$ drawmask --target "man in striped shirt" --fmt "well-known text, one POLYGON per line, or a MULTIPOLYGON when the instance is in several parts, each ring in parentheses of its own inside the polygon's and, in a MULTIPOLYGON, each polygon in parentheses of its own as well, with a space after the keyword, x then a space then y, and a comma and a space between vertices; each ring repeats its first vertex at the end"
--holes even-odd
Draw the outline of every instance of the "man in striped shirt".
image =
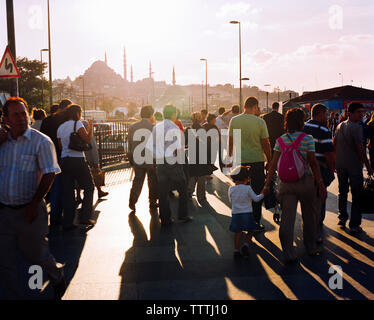
MULTIPOLYGON (((315 155, 320 167, 321 174, 326 188, 330 185, 334 178, 335 165, 334 160, 334 149, 331 131, 327 128, 328 110, 326 106, 322 104, 315 104, 311 110, 311 120, 305 123, 304 132, 314 137, 315 145, 315 155)), ((320 204, 321 208, 321 216, 317 218, 318 242, 322 242, 321 233, 326 210, 326 199, 318 198, 322 200, 320 204)))
POLYGON ((50 138, 28 126, 29 118, 27 103, 22 99, 17 97, 8 99, 3 108, 5 122, 9 129, 2 129, 0 136, 0 259, 0 296, 4 295, 3 299, 16 299, 20 297, 17 291, 17 257, 16 250, 18 249, 35 265, 42 267, 48 274, 55 291, 55 298, 60 300, 66 289, 66 284, 63 272, 63 266, 57 263, 51 254, 46 237, 48 233, 48 216, 44 198, 53 183, 55 174, 60 173, 54 146, 50 138))

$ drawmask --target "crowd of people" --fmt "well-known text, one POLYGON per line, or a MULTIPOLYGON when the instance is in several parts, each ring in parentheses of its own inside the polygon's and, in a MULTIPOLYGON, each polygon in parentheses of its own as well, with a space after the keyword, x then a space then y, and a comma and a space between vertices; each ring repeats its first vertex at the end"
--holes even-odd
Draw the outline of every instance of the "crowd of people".
MULTIPOLYGON (((135 175, 131 192, 129 208, 135 212, 135 205, 143 185, 146 172, 148 176, 150 207, 159 207, 161 224, 166 226, 174 222, 171 216, 169 201, 170 189, 176 189, 179 194, 179 218, 185 222, 193 220, 187 213, 186 199, 191 198, 195 190, 198 203, 203 206, 206 204, 205 186, 210 175, 218 169, 215 165, 218 158, 219 168, 230 167, 230 163, 223 161, 221 153, 211 155, 211 143, 222 144, 222 130, 228 130, 228 155, 232 162, 241 164, 232 170, 230 175, 235 185, 230 188, 229 196, 232 206, 232 222, 229 230, 235 233, 234 250, 234 258, 248 256, 248 245, 253 233, 265 230, 262 220, 262 202, 270 197, 276 199, 272 207, 278 202, 282 211, 279 235, 286 263, 297 262, 294 244, 294 228, 297 205, 300 201, 303 224, 304 243, 307 253, 313 256, 321 254, 323 241, 323 225, 326 213, 326 204, 327 190, 337 175, 339 188, 339 214, 338 225, 345 227, 349 216, 347 210, 347 197, 350 186, 353 200, 349 226, 350 233, 357 234, 362 233, 359 194, 363 187, 363 165, 365 165, 369 176, 373 175, 373 170, 366 153, 366 138, 372 159, 374 116, 367 123, 367 136, 362 125, 364 106, 359 103, 350 103, 345 114, 347 119, 340 119, 333 113, 333 119, 329 118, 328 109, 323 103, 312 106, 309 120, 303 110, 299 108, 288 110, 285 116, 279 113, 279 102, 272 103, 272 112, 261 116, 257 98, 249 97, 245 102, 243 114, 239 112, 239 106, 235 105, 228 111, 220 107, 217 116, 206 111, 194 112, 191 116, 192 125, 184 130, 177 118, 177 109, 168 105, 164 109, 164 120, 156 122, 153 118, 153 109, 150 105, 142 108, 142 120, 131 127, 129 138, 131 155, 138 145, 133 142, 133 132, 140 128, 147 128, 151 137, 163 145, 162 150, 168 150, 178 139, 170 140, 164 138, 170 130, 182 131, 186 139, 174 148, 186 151, 189 147, 191 136, 195 139, 196 161, 170 164, 165 160, 173 154, 158 153, 154 145, 155 162, 147 165, 147 170, 143 169, 133 160, 135 175), (280 170, 281 159, 291 149, 295 149, 301 161, 302 175, 288 182, 287 177, 279 179, 276 172, 280 170), (204 141, 197 133, 201 130, 208 131, 213 129, 218 131, 217 141, 204 141), (235 129, 240 131, 240 145, 235 145, 234 136, 235 129), (199 153, 206 152, 208 161, 201 162, 199 153), (242 233, 246 233, 245 241, 239 250, 242 233), (278 179, 278 189, 274 182, 278 179), (187 133, 194 132, 192 136, 187 133)), ((222 150, 220 145, 214 150, 222 150)))
MULTIPOLYGON (((201 206, 207 205, 205 186, 214 171, 230 167, 233 184, 227 193, 233 210, 230 231, 234 233, 234 259, 248 258, 252 234, 266 230, 262 221, 262 203, 272 196, 279 203, 282 210, 279 233, 285 263, 296 263, 298 258, 294 246, 294 228, 298 202, 301 206, 304 245, 308 254, 312 256, 321 254, 323 246, 323 226, 326 209, 327 190, 337 174, 339 189, 338 202, 339 210, 338 225, 345 227, 348 220, 350 232, 357 234, 362 232, 359 196, 364 181, 363 164, 369 176, 373 176, 374 146, 374 113, 365 120, 363 104, 353 102, 347 108, 345 118, 339 119, 337 114, 328 114, 328 108, 322 104, 313 105, 310 119, 306 119, 305 111, 299 108, 289 109, 284 117, 279 111, 279 103, 273 103, 272 112, 261 116, 258 101, 254 96, 245 100, 243 113, 236 104, 230 110, 218 109, 218 116, 205 110, 191 114, 192 125, 184 129, 176 107, 169 105, 165 106, 162 113, 154 111, 153 106, 142 106, 140 114, 141 120, 131 125, 128 132, 129 159, 135 174, 130 193, 129 204, 132 214, 136 214, 136 206, 147 175, 150 210, 158 212, 161 225, 167 227, 174 223, 170 206, 170 199, 176 189, 178 193, 178 219, 186 223, 192 221, 187 204, 196 191, 197 200, 201 206), (347 196, 350 189, 352 194, 352 207, 349 218, 347 207, 347 196), (225 133, 228 137, 226 157, 221 153, 225 133), (139 162, 138 159, 150 154, 151 162, 139 162), (189 158, 191 149, 195 151, 194 162, 189 158), (149 135, 138 137, 139 130, 145 131, 149 135), (209 133, 207 139, 202 138, 201 132, 209 133), (240 143, 235 140, 239 131, 240 143), (370 162, 365 149, 369 148, 370 162), (240 164, 233 168, 232 163, 240 164)), ((51 254, 46 239, 50 227, 62 227, 65 232, 76 228, 75 219, 85 228, 93 228, 93 199, 95 184, 92 176, 98 168, 98 153, 93 135, 92 120, 82 121, 82 108, 66 98, 51 108, 49 117, 43 110, 32 110, 33 123, 30 127, 27 101, 14 96, 4 104, 0 138, 0 232, 0 266, 1 288, 8 298, 17 297, 14 279, 16 271, 16 247, 33 263, 42 266, 51 278, 57 300, 67 289, 62 265, 57 263, 51 254), (73 136, 86 146, 77 148, 72 142, 73 136), (50 211, 48 214, 45 199, 48 193, 50 211), (77 213, 77 198, 83 204, 77 213), (83 198, 79 197, 82 188, 83 198)), ((109 195, 97 185, 99 198, 109 195)))

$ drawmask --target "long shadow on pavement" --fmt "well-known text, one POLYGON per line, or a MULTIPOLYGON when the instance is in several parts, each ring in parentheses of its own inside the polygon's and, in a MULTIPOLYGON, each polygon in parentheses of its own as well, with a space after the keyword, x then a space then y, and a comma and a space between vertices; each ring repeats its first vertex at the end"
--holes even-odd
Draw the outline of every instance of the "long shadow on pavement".
MULTIPOLYGON (((354 299, 365 299, 369 296, 362 294, 362 288, 359 290, 350 283, 354 282, 345 282, 344 290, 336 293, 329 289, 327 285, 331 276, 328 272, 332 261, 342 265, 347 272, 347 274, 357 282, 359 286, 366 287, 367 291, 372 289, 368 286, 368 278, 373 272, 370 266, 364 262, 354 258, 349 252, 346 252, 347 258, 351 262, 347 264, 334 255, 326 253, 319 257, 307 257, 303 248, 302 235, 299 229, 295 234, 297 246, 297 250, 300 256, 300 265, 290 267, 286 267, 280 262, 282 259, 282 252, 271 240, 266 237, 266 233, 258 234, 255 237, 257 241, 263 248, 255 244, 252 249, 251 257, 261 257, 262 263, 264 262, 284 281, 283 286, 286 285, 298 299, 334 299, 338 297, 354 299)), ((329 229, 328 233, 335 236, 370 259, 373 253, 341 234, 329 229)), ((229 185, 218 180, 214 182, 215 188, 210 190, 216 196, 227 205, 229 206, 227 192, 229 185)), ((230 219, 229 217, 216 213, 217 221, 228 230, 230 219)), ((371 244, 372 239, 366 235, 364 241, 371 244)), ((334 246, 335 251, 341 250, 339 246, 334 246)), ((295 223, 300 224, 300 214, 298 214, 298 221, 295 223)), ((267 222, 273 227, 269 229, 275 229, 271 222, 267 222)), ((213 207, 211 213, 215 214, 213 207)))
MULTIPOLYGON (((120 270, 122 281, 120 292, 120 299, 139 299, 146 300, 150 299, 169 300, 187 299, 191 300, 212 299, 228 299, 225 281, 222 276, 209 274, 209 264, 212 268, 216 263, 211 263, 219 258, 211 245, 207 242, 203 224, 201 224, 197 216, 194 221, 187 223, 177 223, 168 227, 160 227, 157 211, 151 213, 150 232, 150 237, 148 241, 142 222, 133 214, 129 215, 129 224, 134 237, 133 245, 126 253, 125 259, 120 270)), ((172 210, 175 214, 176 198, 172 202, 172 210)))

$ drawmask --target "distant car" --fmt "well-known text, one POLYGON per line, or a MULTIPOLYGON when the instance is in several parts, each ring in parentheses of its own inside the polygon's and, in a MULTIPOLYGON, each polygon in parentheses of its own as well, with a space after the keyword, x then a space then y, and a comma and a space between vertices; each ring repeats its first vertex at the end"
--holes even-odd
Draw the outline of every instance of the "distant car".
POLYGON ((99 152, 101 151, 103 155, 116 155, 127 154, 128 144, 123 134, 118 134, 116 135, 108 135, 103 137, 101 143, 98 144, 99 152))
POLYGON ((96 123, 93 125, 94 129, 94 133, 98 134, 100 131, 100 134, 104 136, 111 135, 111 124, 109 123, 96 123))

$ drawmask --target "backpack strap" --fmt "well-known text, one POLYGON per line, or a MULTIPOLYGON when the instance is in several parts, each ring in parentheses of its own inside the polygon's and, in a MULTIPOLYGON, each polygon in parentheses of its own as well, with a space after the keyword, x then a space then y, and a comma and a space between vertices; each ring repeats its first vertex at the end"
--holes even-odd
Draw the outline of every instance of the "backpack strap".
POLYGON ((303 132, 300 134, 299 135, 293 143, 295 148, 298 149, 301 143, 303 138, 306 136, 307 136, 307 134, 303 132))
POLYGON ((77 121, 75 121, 74 124, 74 134, 76 131, 76 127, 77 121))
POLYGON ((284 151, 287 147, 287 146, 284 142, 282 138, 283 137, 279 137, 277 140, 277 141, 280 146, 282 154, 284 151))
POLYGON ((297 150, 300 144, 301 144, 302 140, 307 134, 306 135, 303 131, 295 140, 296 141, 292 141, 292 138, 288 135, 289 140, 291 141, 291 145, 286 145, 281 136, 277 140, 277 141, 279 144, 282 152, 287 148, 291 146, 292 144, 297 150))

